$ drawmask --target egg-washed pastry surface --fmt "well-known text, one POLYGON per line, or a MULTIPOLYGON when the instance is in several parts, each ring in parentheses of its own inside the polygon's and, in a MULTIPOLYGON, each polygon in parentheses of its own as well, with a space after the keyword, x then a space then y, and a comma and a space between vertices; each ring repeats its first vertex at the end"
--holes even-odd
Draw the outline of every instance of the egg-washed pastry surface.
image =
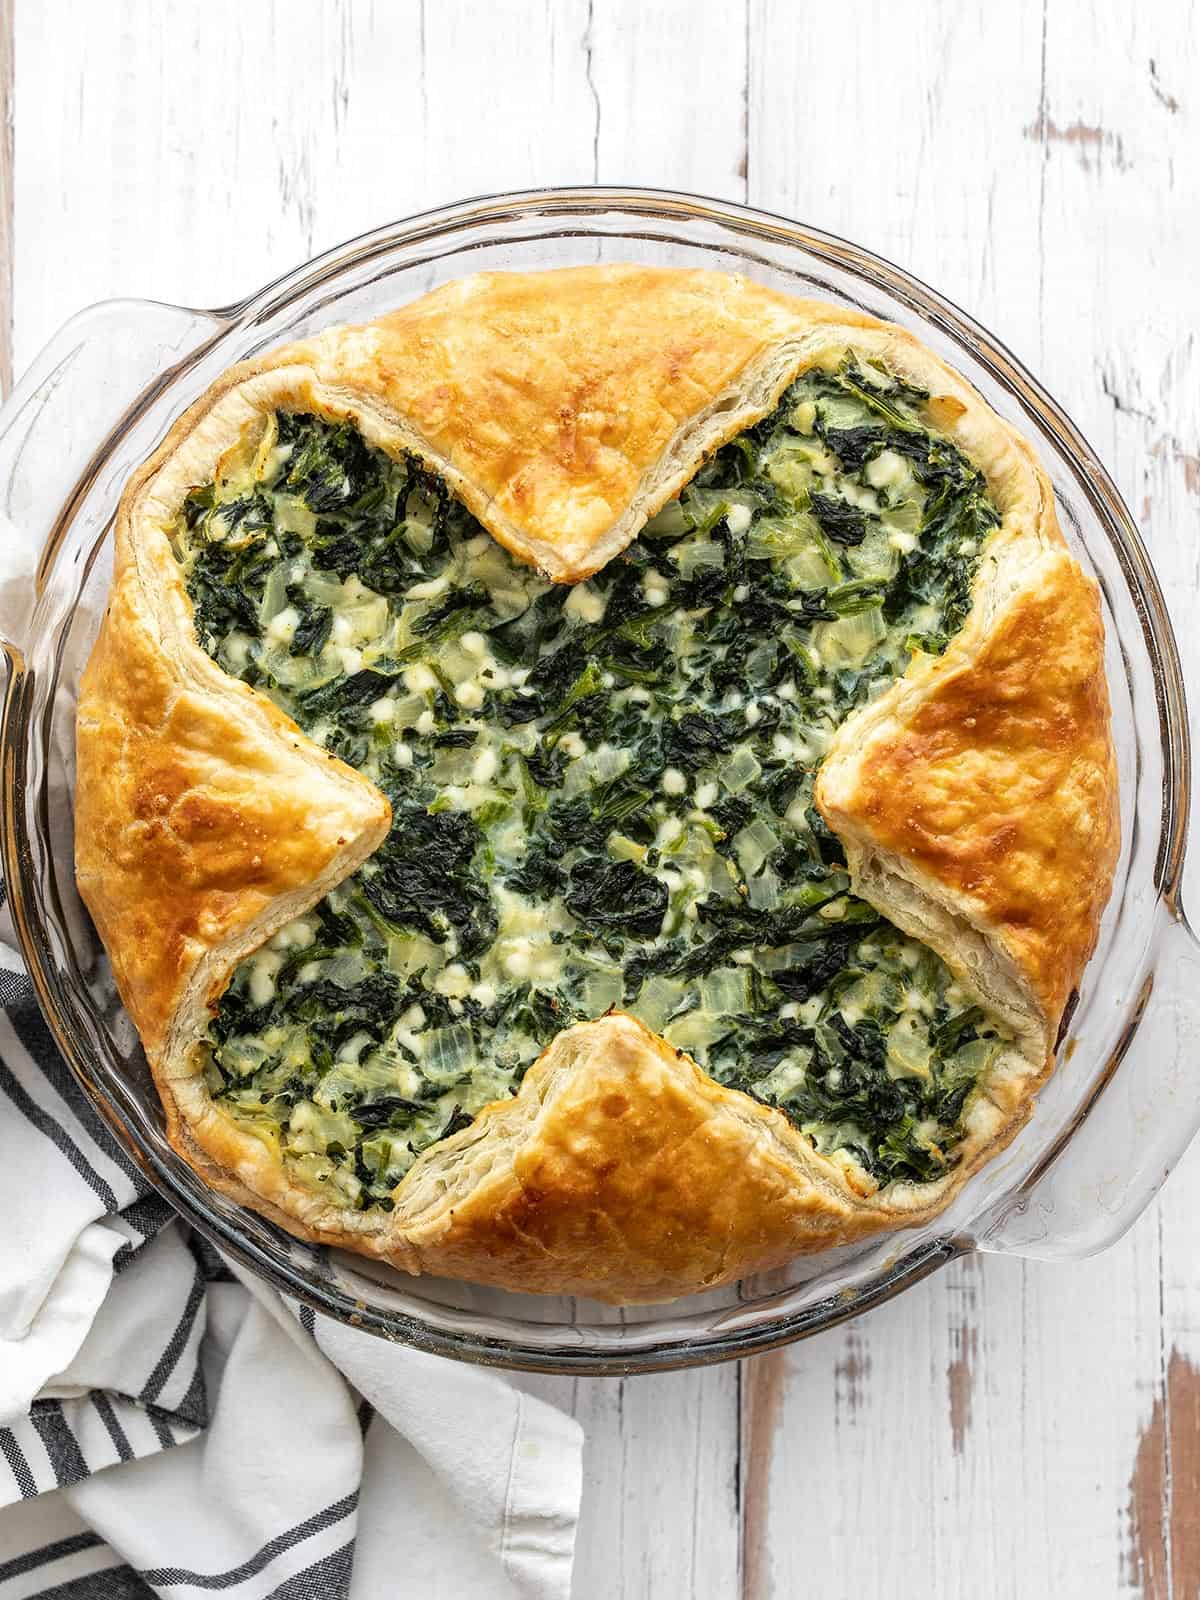
MULTIPOLYGON (((1063 931, 1023 915, 1004 870, 976 870, 950 909, 929 885, 948 846, 929 820, 911 850, 872 851, 895 815, 854 816, 867 734, 895 801, 946 753, 937 699, 975 666, 989 739, 1085 708, 1087 844, 1112 855, 1115 823, 1102 670, 1092 647, 1055 688, 989 682, 979 660, 1025 601, 1012 558, 1014 512, 1046 514, 1036 471, 997 422, 1003 451, 960 397, 915 368, 909 350, 843 325, 762 397, 631 540, 586 578, 555 582, 496 540, 444 461, 318 385, 276 381, 208 448, 209 472, 181 471, 158 507, 161 568, 196 655, 272 722, 273 735, 389 809, 361 819, 351 861, 343 826, 318 896, 282 886, 263 898, 278 909, 210 985, 165 1095, 178 1143, 209 1178, 296 1229, 422 1268, 625 1300, 661 1297, 933 1211, 1026 1116, 1079 962, 1021 962, 1063 931), (738 1175, 720 1200, 702 1191, 731 1159, 738 1175), (916 703, 932 730, 913 746, 916 703), (681 1226, 707 1234, 690 1247, 674 1237, 681 1226)), ((1034 591, 1098 639, 1093 596, 1052 530, 1034 591)), ((1028 820, 1063 784, 1049 769, 1024 786, 1028 820)), ((974 795, 948 796, 940 825, 970 831, 974 795)), ((1074 910, 1094 940, 1096 885, 1074 910)))

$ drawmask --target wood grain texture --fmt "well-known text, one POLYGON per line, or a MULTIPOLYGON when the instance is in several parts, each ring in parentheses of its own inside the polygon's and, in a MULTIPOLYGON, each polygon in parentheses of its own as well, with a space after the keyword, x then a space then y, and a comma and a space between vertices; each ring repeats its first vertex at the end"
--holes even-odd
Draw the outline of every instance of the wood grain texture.
MULTIPOLYGON (((1155 6, 1121 20, 1085 4, 1020 4, 999 13, 949 4, 926 7, 919 36, 897 9, 868 6, 857 53, 833 85, 795 77, 779 35, 802 30, 783 4, 760 0, 752 37, 773 36, 753 79, 754 125, 772 153, 750 142, 751 199, 843 231, 900 261, 976 314, 1030 363, 1092 438, 1142 522, 1177 618, 1196 594, 1197 428, 1193 315, 1183 281, 1196 221, 1193 106, 1170 83, 1196 83, 1195 23, 1155 6), (813 121, 829 128, 869 122, 888 131, 887 171, 848 192, 830 176, 828 158, 802 143, 813 121)), ((835 1455, 818 1513, 842 1520, 843 1537, 815 1546, 798 1520, 772 1516, 771 1566, 747 1591, 759 1597, 827 1583, 838 1593, 885 1593, 888 1545, 915 1556, 935 1595, 1195 1595, 1200 1589, 1175 1462, 1185 1438, 1188 1482, 1195 1463, 1192 1390, 1182 1363, 1197 1351, 1183 1324, 1195 1320, 1194 1223, 1199 1164, 1193 1151, 1152 1211, 1118 1247, 1094 1261, 1057 1268, 996 1259, 963 1262, 850 1331, 804 1345, 774 1433, 779 1478, 794 1477, 811 1442, 835 1455), (852 1539, 855 1522, 880 1530, 873 1539, 852 1539), (1162 1228, 1177 1217, 1173 1252, 1162 1228)), ((1200 677, 1194 629, 1184 629, 1189 682, 1200 677)))
MULTIPOLYGON (((380 222, 469 194, 555 182, 640 182, 741 198, 848 236, 900 262, 976 315, 1034 368, 1094 442, 1141 522, 1177 621, 1190 684, 1200 684, 1200 633, 1190 616, 1200 594, 1200 348, 1192 282, 1200 214, 1200 40, 1193 8, 1160 3, 1115 9, 1086 0, 1018 0, 1004 8, 931 0, 919 10, 868 0, 819 13, 782 0, 425 0, 268 3, 18 0, 15 19, 14 357, 19 370, 70 311, 116 293, 207 305, 233 300, 305 257, 380 222)), ((529 1378, 523 1384, 579 1415, 587 1430, 585 1502, 577 1554, 577 1600, 823 1596, 875 1600, 912 1586, 933 1600, 963 1596, 1183 1600, 1200 1592, 1200 1283, 1195 1265, 1200 1153, 1193 1150, 1149 1213, 1115 1249, 1089 1263, 1054 1267, 1000 1258, 963 1261, 860 1322, 744 1366, 621 1382, 529 1378)))

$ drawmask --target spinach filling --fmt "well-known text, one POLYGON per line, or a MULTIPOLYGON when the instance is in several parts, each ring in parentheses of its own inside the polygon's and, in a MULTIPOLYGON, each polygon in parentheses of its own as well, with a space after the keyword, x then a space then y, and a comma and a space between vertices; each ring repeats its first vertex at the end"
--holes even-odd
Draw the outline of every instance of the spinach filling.
POLYGON ((239 966, 209 1029, 206 1072, 213 1096, 243 1125, 277 1148, 298 1178, 335 1189, 341 1203, 382 1206, 417 1154, 517 1088, 526 1067, 565 1025, 623 1006, 691 1055, 715 1078, 783 1111, 821 1150, 863 1167, 875 1182, 936 1179, 954 1162, 968 1096, 1001 1047, 1001 1036, 937 958, 851 895, 842 849, 811 804, 813 776, 837 724, 903 673, 914 651, 940 652, 965 618, 985 539, 999 523, 980 474, 926 421, 923 393, 847 353, 837 370, 812 370, 794 382, 772 414, 719 451, 626 553, 584 584, 555 587, 509 556, 419 463, 371 448, 352 425, 279 411, 258 440, 222 459, 216 483, 190 492, 174 533, 202 645, 225 669, 266 692, 315 740, 368 775, 392 800, 391 835, 360 871, 239 966))

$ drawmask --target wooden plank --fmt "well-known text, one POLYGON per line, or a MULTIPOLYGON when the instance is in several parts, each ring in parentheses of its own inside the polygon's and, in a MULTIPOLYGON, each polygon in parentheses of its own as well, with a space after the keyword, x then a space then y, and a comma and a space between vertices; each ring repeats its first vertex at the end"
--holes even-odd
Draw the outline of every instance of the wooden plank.
POLYGON ((23 231, 16 298, 23 361, 80 304, 121 293, 210 306, 237 299, 311 255, 374 226, 469 194, 591 176, 594 134, 583 47, 587 14, 583 0, 549 10, 532 29, 524 0, 477 8, 464 4, 376 6, 297 0, 285 7, 159 6, 148 0, 77 7, 52 0, 21 10, 18 19, 22 72, 18 88, 23 157, 18 163, 16 204, 23 231), (72 249, 70 274, 44 271, 69 243, 72 249), (488 108, 487 138, 471 131, 478 107, 488 108))
POLYGON ((657 1600, 660 1596, 686 1596, 688 1600, 727 1600, 739 1590, 740 1522, 738 1511, 738 1367, 730 1364, 688 1372, 623 1379, 519 1377, 515 1382, 577 1416, 585 1431, 583 1506, 577 1542, 573 1594, 577 1600, 657 1600))
MULTIPOLYGON (((1200 65, 1200 45, 1189 18, 1162 7, 1124 19, 1119 51, 1131 64, 1130 80, 1104 80, 1098 95, 1074 76, 1056 113, 1061 128, 1082 131, 1062 153, 1074 159, 1076 184, 1102 199, 1113 237, 1110 256, 1082 275, 1077 321, 1063 330, 1064 339, 1088 322, 1100 332, 1095 435, 1141 525, 1175 618, 1185 677, 1194 697, 1200 678, 1200 636, 1192 620, 1200 583, 1196 530, 1200 514, 1200 359, 1195 334, 1194 294, 1186 264, 1195 252, 1200 182, 1193 159, 1200 130, 1200 106, 1195 91, 1200 65)), ((1125 1585, 1146 1600, 1180 1600, 1200 1593, 1200 1553, 1196 1515, 1200 1486, 1200 1288, 1195 1275, 1195 1219, 1200 1201, 1200 1149, 1191 1149, 1154 1208, 1160 1246, 1160 1324, 1157 1357, 1138 1378, 1140 1413, 1136 1450, 1126 1454, 1127 1493, 1121 1505, 1125 1585)), ((1194 849, 1184 897, 1195 908, 1200 885, 1194 849)), ((1062 218, 1064 233, 1072 225, 1073 207, 1062 218)))
POLYGON ((1037 116, 1042 0, 1020 0, 1003 11, 931 0, 915 23, 913 12, 881 0, 866 0, 854 8, 854 24, 840 35, 835 67, 814 72, 811 18, 782 0, 752 0, 749 183, 751 203, 810 223, 859 243, 904 267, 955 301, 998 323, 997 331, 1023 356, 1035 360, 1038 273, 1035 198, 1039 174, 1038 150, 1021 137, 1021 124, 1037 116))
POLYGON ((1115 1593, 1122 1565, 1120 1517, 1140 1403, 1132 1377, 1154 1363, 1155 1330, 1142 1311, 1155 1294, 1157 1258, 1151 1224, 1109 1257, 1070 1268, 971 1258, 860 1321, 765 1361, 783 1370, 749 1380, 763 1397, 747 1412, 742 1460, 747 1464, 745 1597, 817 1592, 883 1597, 901 1575, 920 1574, 923 1592, 947 1600, 980 1590, 999 1599, 1047 1593, 1079 1598, 1115 1593), (767 1502, 751 1493, 765 1452, 770 1460, 767 1502))
POLYGON ((727 5, 696 5, 694 0, 659 0, 653 5, 595 3, 585 41, 589 86, 595 102, 595 181, 636 184, 742 199, 744 191, 747 35, 746 0, 727 5))
POLYGON ((233 300, 294 263, 318 244, 314 195, 337 168, 338 145, 328 138, 336 97, 323 92, 336 53, 315 17, 296 6, 297 26, 280 25, 269 7, 246 7, 238 16, 203 7, 159 7, 136 2, 129 6, 98 4, 82 8, 56 3, 21 7, 17 19, 21 71, 17 87, 19 135, 15 198, 21 246, 16 266, 17 355, 25 361, 63 319, 84 303, 118 294, 205 305, 233 300), (303 117, 278 116, 284 83, 303 117), (44 270, 69 251, 71 273, 44 270), (313 163, 322 155, 330 165, 322 172, 313 163))
MULTIPOLYGON (((1063 397, 1104 456, 1141 524, 1175 617, 1187 682, 1200 682, 1200 639, 1191 619, 1200 583, 1195 530, 1200 507, 1200 402, 1193 291, 1185 264, 1195 251, 1200 183, 1193 160, 1200 120, 1195 93, 1200 49, 1189 17, 1157 6, 1121 17, 1051 14, 1046 47, 1046 96, 1036 129, 1045 156, 1046 364, 1068 368, 1073 386, 1063 397)), ((1200 1161, 1193 1149, 1139 1231, 1156 1240, 1160 1280, 1143 1309, 1148 1333, 1157 1324, 1157 1343, 1131 1378, 1137 1401, 1136 1434, 1120 1451, 1125 1490, 1118 1500, 1122 1591, 1156 1600, 1200 1594, 1200 1556, 1194 1518, 1200 1463, 1200 1289, 1194 1275, 1194 1220, 1200 1197, 1200 1161)), ((1192 900, 1198 884, 1193 854, 1192 900)))
MULTIPOLYGON (((1196 226, 1188 107, 1171 86, 1195 81, 1195 45, 1186 21, 1152 7, 1120 22, 1081 1, 998 14, 948 4, 926 7, 919 30, 905 11, 866 6, 833 75, 804 75, 807 26, 784 5, 758 0, 752 37, 772 40, 752 61, 751 198, 871 244, 959 300, 1031 362, 1096 440, 1134 504, 1159 497, 1169 525, 1195 526, 1196 382, 1182 280, 1196 226), (849 170, 838 144, 852 127, 869 131, 849 170)), ((1174 1329, 1165 1348, 1159 1322, 1160 1252, 1154 1215, 1099 1261, 1059 1268, 997 1259, 963 1263, 855 1327, 801 1347, 757 1383, 768 1399, 746 1413, 743 1458, 761 1478, 763 1452, 772 1453, 771 1502, 764 1508, 747 1493, 746 1595, 820 1589, 874 1596, 890 1589, 889 1554, 938 1595, 1103 1594, 1196 1592, 1157 1587, 1155 1577, 1195 1558, 1171 1462, 1183 1450, 1185 1485, 1197 1476, 1195 1342, 1174 1329), (775 1485, 804 1481, 810 1498, 802 1518, 775 1485), (826 1467, 805 1479, 806 1460, 826 1467)), ((1175 539, 1159 558, 1165 581, 1179 599, 1196 596, 1195 542, 1175 539)), ((1178 1240, 1195 1214, 1194 1159, 1166 1193, 1164 1216, 1178 1208, 1178 1240)), ((1164 1280, 1200 1322, 1184 1259, 1164 1280)))

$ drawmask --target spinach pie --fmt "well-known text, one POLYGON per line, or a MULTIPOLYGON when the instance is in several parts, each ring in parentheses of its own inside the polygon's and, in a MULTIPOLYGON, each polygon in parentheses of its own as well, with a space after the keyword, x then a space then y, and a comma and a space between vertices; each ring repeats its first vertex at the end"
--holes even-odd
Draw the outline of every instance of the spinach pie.
POLYGON ((610 266, 465 278, 364 327, 339 327, 232 369, 192 407, 127 487, 117 520, 114 586, 78 706, 77 876, 155 1074, 173 1144, 209 1183, 302 1237, 380 1257, 401 1269, 622 1302, 664 1300, 933 1215, 1027 1120, 1098 932, 1118 853, 1117 789, 1097 592, 1062 542, 1049 481, 1028 446, 963 380, 902 329, 718 273, 610 266))

